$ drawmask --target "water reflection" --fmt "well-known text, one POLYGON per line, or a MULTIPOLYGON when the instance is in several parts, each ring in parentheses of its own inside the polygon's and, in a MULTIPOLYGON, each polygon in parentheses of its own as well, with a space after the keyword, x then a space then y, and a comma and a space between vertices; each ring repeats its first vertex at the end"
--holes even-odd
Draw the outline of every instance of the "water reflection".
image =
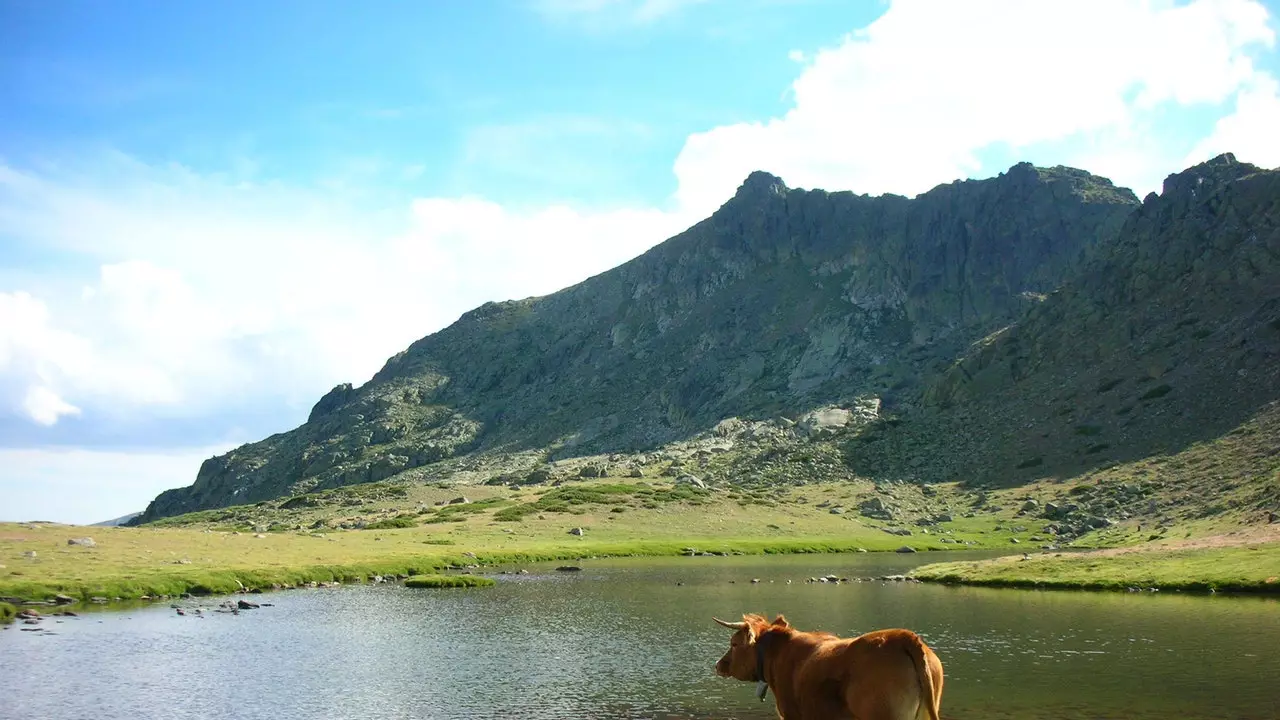
POLYGON ((772 703, 756 703, 750 685, 714 677, 712 665, 725 648, 728 633, 710 621, 747 612, 784 613, 797 627, 853 634, 879 627, 908 626, 923 635, 946 664, 946 718, 1149 718, 1280 719, 1280 694, 1273 687, 1280 665, 1280 604, 1268 599, 990 590, 896 583, 808 584, 803 580, 816 575, 877 576, 901 572, 920 559, 891 555, 584 561, 584 573, 507 575, 495 589, 425 592, 385 586, 280 593, 270 597, 276 606, 235 616, 179 617, 166 606, 90 615, 54 625, 55 637, 9 630, 0 635, 0 716, 8 718, 312 718, 773 718, 772 703))

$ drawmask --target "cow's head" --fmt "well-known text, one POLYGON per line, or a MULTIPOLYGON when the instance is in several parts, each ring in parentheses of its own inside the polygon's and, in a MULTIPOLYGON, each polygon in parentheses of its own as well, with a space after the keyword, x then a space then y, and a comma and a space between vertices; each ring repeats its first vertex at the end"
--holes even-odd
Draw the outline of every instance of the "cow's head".
POLYGON ((764 680, 760 675, 761 658, 757 644, 760 637, 765 631, 772 629, 785 629, 790 627, 785 618, 779 614, 771 624, 765 617, 754 614, 744 614, 742 622, 728 622, 712 617, 715 622, 736 632, 731 636, 729 649, 717 663, 715 669, 717 675, 743 681, 758 682, 764 680))

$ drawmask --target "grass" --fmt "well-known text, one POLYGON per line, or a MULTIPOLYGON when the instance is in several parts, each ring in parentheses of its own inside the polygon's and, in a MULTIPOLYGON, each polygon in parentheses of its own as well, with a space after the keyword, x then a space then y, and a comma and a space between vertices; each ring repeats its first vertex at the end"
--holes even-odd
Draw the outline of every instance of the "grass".
POLYGON ((407 578, 403 584, 410 588, 458 588, 487 587, 495 585, 496 581, 490 578, 471 575, 426 575, 407 578))
POLYGON ((18 611, 15 606, 6 602, 0 602, 0 625, 4 625, 12 623, 18 611))
POLYGON ((1124 551, 1099 551, 1034 555, 1025 560, 1020 557, 1005 557, 982 561, 929 564, 916 569, 913 576, 925 581, 1006 587, 1064 588, 1112 590, 1157 588, 1163 590, 1203 591, 1280 592, 1280 542, 1232 547, 1211 547, 1132 549, 1124 551))
MULTIPOLYGON (((709 492, 655 482, 626 484, 605 479, 550 488, 467 487, 470 503, 434 507, 432 497, 457 497, 459 489, 415 488, 407 497, 340 510, 344 515, 326 515, 325 507, 294 507, 280 512, 269 524, 287 530, 259 532, 232 530, 225 513, 261 513, 255 506, 187 516, 185 526, 173 518, 158 526, 85 528, 50 524, 0 524, 0 596, 39 600, 60 593, 87 599, 232 592, 244 587, 272 588, 331 581, 356 582, 377 575, 423 575, 472 564, 491 565, 608 556, 681 555, 687 546, 710 552, 757 554, 894 550, 906 544, 923 551, 965 546, 945 544, 937 528, 927 535, 917 529, 911 537, 891 536, 853 511, 837 516, 818 505, 825 501, 856 508, 857 495, 871 491, 871 483, 814 485, 758 493, 774 506, 741 502, 724 491, 709 492), (368 526, 425 504, 427 520, 442 514, 457 521, 373 530, 368 526), (538 508, 515 522, 503 522, 497 514, 526 504, 538 508), (355 521, 368 521, 364 529, 332 529, 325 523, 355 521), (68 537, 91 535, 96 547, 67 546, 68 537), (569 529, 584 527, 584 536, 569 535, 569 529)), ((972 538, 979 547, 1008 547, 1007 535, 977 527, 955 531, 955 538, 972 538)))
MULTIPOLYGON (((1043 546, 1112 547, 1165 543, 1186 536, 1205 537, 1255 522, 1275 496, 1274 458, 1257 449, 1236 471, 1259 470, 1248 479, 1220 471, 1222 442, 1171 456, 1112 468, 1065 480, 1051 479, 1014 489, 973 489, 954 482, 923 487, 907 484, 876 485, 858 480, 797 485, 749 484, 702 490, 650 474, 642 478, 606 478, 522 487, 381 483, 181 516, 138 528, 76 527, 44 523, 0 525, 0 598, 45 599, 59 592, 79 598, 124 599, 287 587, 334 581, 359 583, 375 575, 426 575, 457 568, 609 556, 681 555, 690 547, 706 552, 751 554, 892 551, 906 545, 920 552, 968 548, 1039 552, 1043 546), (1075 503, 1118 520, 1069 543, 1046 532, 1047 519, 1020 510, 1027 499, 1075 503), (858 504, 874 495, 892 504, 900 515, 892 522, 861 517, 858 504), (952 520, 924 528, 914 520, 946 513, 952 520), (96 547, 68 546, 67 539, 89 535, 96 547), (1224 505, 1223 513, 1207 516, 1204 497, 1224 505), (1159 500, 1155 514, 1145 511, 1150 500, 1159 500), (449 503, 465 491, 467 502, 449 503), (885 531, 910 529, 908 537, 885 531)), ((1244 573, 1233 579, 1222 563, 1191 563, 1161 579, 1144 570, 1159 564, 1157 555, 1128 558, 1097 556, 1098 564, 1078 573, 1076 565, 1050 563, 1038 558, 1004 570, 1008 577, 966 566, 947 569, 947 580, 997 584, 1105 587, 1140 583, 1240 587, 1268 579, 1244 573), (1040 568, 1030 581, 1024 573, 1040 568)), ((1226 441, 1251 447, 1271 426, 1248 427, 1226 441)), ((1274 561, 1273 549, 1251 557, 1274 561)), ((806 459, 824 464, 824 455, 806 459)))

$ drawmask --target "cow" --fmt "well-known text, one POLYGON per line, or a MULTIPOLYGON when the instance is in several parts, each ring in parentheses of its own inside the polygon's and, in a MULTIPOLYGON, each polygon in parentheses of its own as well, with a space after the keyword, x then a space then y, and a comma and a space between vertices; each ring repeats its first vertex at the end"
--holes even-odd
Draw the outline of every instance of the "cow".
POLYGON ((757 695, 762 702, 771 689, 780 720, 939 720, 944 671, 940 660, 916 633, 905 629, 882 629, 846 639, 830 633, 798 631, 780 614, 771 623, 761 615, 744 613, 742 622, 729 622, 712 617, 718 624, 734 630, 729 649, 714 667, 718 676, 757 683, 757 695))

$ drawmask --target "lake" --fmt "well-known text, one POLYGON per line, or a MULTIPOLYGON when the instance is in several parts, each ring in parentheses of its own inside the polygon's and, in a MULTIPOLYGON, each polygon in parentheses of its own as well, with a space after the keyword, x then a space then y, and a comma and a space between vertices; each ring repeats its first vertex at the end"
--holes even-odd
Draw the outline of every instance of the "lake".
MULTIPOLYGON (((907 627, 920 633, 943 660, 946 677, 942 716, 952 719, 1135 720, 1154 718, 1257 720, 1280 719, 1280 604, 1275 598, 981 589, 894 582, 807 584, 805 578, 830 573, 850 577, 899 573, 938 556, 873 553, 848 555, 582 560, 580 573, 556 573, 553 565, 528 566, 530 575, 503 575, 494 589, 414 590, 388 585, 277 592, 251 597, 275 606, 233 615, 178 616, 168 603, 44 620, 42 632, 24 632, 18 624, 0 634, 0 717, 51 720, 126 718, 358 718, 362 719, 455 718, 741 718, 774 718, 772 695, 764 705, 754 699, 752 685, 716 677, 712 667, 726 648, 729 633, 710 618, 739 619, 742 612, 783 613, 799 629, 823 629, 847 636, 882 627, 907 627)), ((215 608, 218 597, 183 603, 215 608)))

